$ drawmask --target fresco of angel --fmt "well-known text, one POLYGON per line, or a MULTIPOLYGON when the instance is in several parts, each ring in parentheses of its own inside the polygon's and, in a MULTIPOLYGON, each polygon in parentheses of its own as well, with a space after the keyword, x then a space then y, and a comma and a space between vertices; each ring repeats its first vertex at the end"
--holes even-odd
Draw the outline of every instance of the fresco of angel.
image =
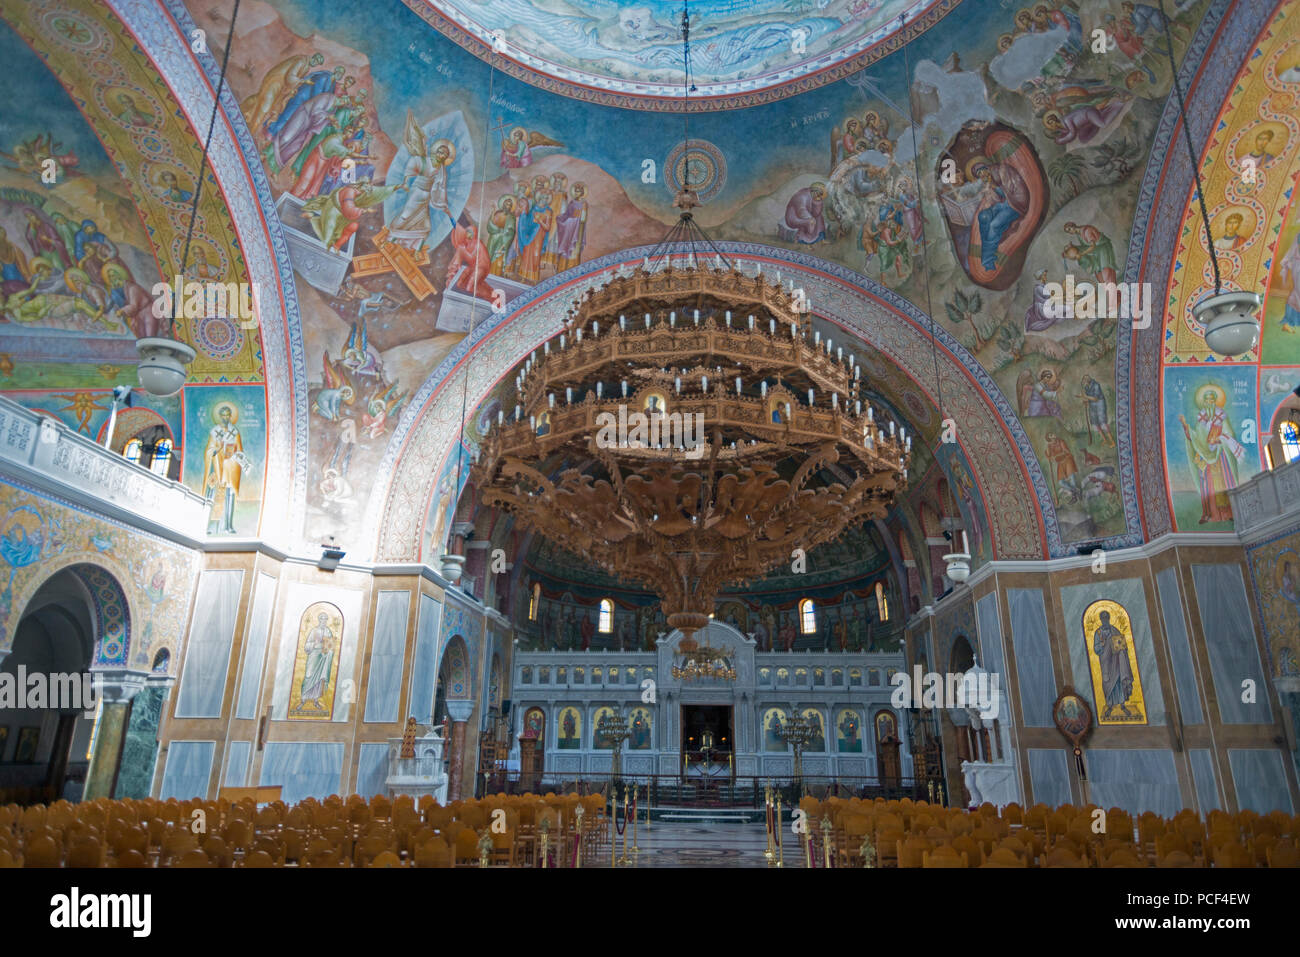
POLYGON ((356 394, 346 367, 342 361, 331 361, 328 351, 324 351, 322 365, 324 386, 317 395, 312 409, 329 421, 338 421, 341 416, 342 407, 351 405, 354 401, 356 394))
POLYGON ((536 130, 527 130, 521 126, 516 126, 502 137, 499 165, 504 169, 525 168, 533 163, 533 150, 563 148, 564 144, 536 130))
POLYGON ((397 392, 399 384, 395 383, 381 391, 376 391, 369 399, 367 405, 368 411, 361 416, 363 426, 368 437, 373 439, 381 437, 385 433, 390 422, 395 420, 408 395, 407 391, 397 392))

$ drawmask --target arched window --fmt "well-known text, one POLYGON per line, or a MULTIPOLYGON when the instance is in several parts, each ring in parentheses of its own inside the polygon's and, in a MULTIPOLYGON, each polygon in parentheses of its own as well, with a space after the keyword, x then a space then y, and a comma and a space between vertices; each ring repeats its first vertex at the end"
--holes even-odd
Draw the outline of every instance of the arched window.
POLYGON ((607 598, 600 601, 598 627, 600 633, 605 634, 610 634, 613 630, 613 601, 607 598))
POLYGON ((123 454, 130 462, 139 464, 142 452, 143 444, 139 438, 132 438, 126 444, 123 449, 123 454))
POLYGON ((817 628, 815 606, 812 599, 802 599, 799 604, 801 633, 806 635, 816 633, 817 628))
POLYGON ((1288 463, 1300 458, 1300 430, 1295 423, 1289 420, 1281 423, 1279 431, 1281 441, 1284 460, 1288 463))
POLYGON ((530 621, 537 621, 538 609, 540 601, 540 583, 534 583, 530 598, 528 612, 528 617, 530 621))
POLYGON ((878 610, 878 616, 881 621, 887 621, 889 617, 889 611, 887 598, 884 592, 884 587, 882 582, 875 583, 875 594, 878 610))
POLYGON ((151 471, 160 476, 167 477, 171 461, 173 449, 173 442, 169 439, 164 438, 158 440, 154 447, 150 467, 151 471))

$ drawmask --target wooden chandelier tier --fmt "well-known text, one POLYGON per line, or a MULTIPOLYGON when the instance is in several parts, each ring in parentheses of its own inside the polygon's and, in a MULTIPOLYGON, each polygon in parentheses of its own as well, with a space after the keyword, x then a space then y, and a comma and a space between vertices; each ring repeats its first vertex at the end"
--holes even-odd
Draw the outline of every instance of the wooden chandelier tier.
POLYGON ((887 433, 870 403, 862 404, 854 360, 822 343, 781 286, 731 270, 664 270, 654 273, 638 270, 586 295, 576 308, 561 345, 552 340, 520 373, 521 402, 485 436, 471 475, 483 502, 513 514, 522 525, 626 580, 641 583, 661 598, 669 626, 690 634, 705 626, 722 585, 755 579, 870 518, 882 517, 905 478, 911 443, 892 425, 887 433), (657 429, 645 428, 657 414, 657 429))

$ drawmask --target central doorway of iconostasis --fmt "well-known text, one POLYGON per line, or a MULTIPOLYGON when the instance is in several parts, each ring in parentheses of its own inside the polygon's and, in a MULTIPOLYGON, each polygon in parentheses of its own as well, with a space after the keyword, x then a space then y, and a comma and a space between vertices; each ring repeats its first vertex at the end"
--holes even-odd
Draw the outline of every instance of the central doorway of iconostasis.
POLYGON ((734 708, 729 705, 712 705, 682 704, 681 709, 681 737, 680 746, 683 758, 683 767, 688 775, 702 773, 708 776, 730 775, 731 757, 734 750, 734 708))

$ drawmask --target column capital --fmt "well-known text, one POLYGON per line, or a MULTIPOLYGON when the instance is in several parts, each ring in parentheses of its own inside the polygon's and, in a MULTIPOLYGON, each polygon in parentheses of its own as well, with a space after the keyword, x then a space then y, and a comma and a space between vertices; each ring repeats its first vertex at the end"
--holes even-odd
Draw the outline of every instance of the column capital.
POLYGON ((458 722, 463 722, 468 720, 473 712, 473 700, 447 700, 448 713, 452 720, 458 722))
POLYGON ((106 703, 126 703, 133 699, 135 695, 145 688, 151 676, 147 673, 119 669, 109 670, 91 670, 97 694, 106 703))

